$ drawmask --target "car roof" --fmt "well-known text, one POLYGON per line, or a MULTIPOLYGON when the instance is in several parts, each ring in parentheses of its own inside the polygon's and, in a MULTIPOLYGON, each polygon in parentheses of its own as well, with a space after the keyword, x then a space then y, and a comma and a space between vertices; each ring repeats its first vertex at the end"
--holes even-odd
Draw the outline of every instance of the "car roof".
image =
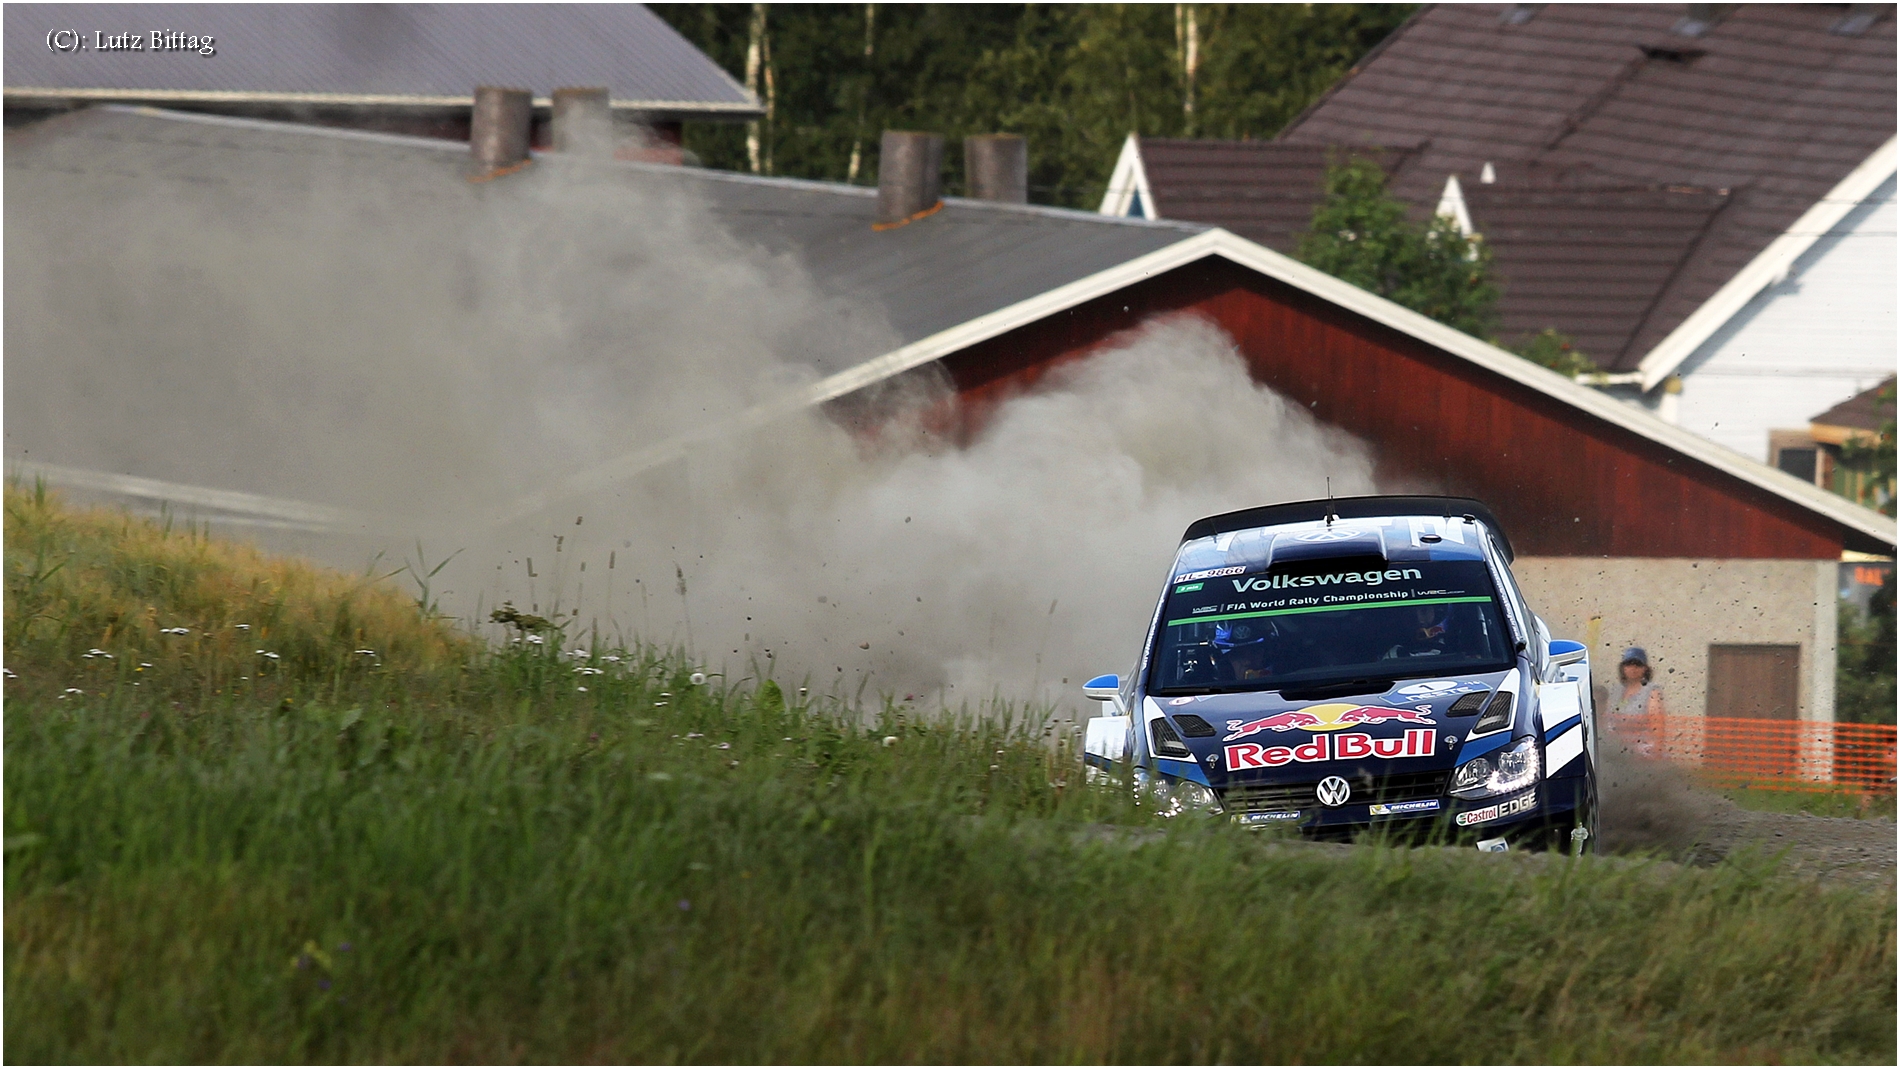
POLYGON ((1504 530, 1488 507, 1476 499, 1455 497, 1411 495, 1370 495, 1283 503, 1230 512, 1197 520, 1188 527, 1182 538, 1183 542, 1228 532, 1325 520, 1329 517, 1340 519, 1404 518, 1472 518, 1482 523, 1493 534, 1507 562, 1514 560, 1514 552, 1504 530))

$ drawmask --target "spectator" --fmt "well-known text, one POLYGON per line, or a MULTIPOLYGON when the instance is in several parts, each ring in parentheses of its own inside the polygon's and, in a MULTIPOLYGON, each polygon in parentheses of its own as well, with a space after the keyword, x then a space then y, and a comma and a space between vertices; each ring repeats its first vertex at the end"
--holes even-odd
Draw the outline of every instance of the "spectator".
POLYGON ((1623 716, 1664 715, 1665 711, 1662 688, 1652 681, 1653 675, 1645 650, 1640 647, 1630 647, 1624 651, 1619 670, 1622 688, 1614 706, 1615 713, 1623 716))

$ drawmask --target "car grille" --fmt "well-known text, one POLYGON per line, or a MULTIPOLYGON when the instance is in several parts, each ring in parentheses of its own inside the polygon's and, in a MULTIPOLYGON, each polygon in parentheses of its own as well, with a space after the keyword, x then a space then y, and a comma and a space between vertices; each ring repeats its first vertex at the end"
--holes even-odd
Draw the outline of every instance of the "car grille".
MULTIPOLYGON (((1348 804, 1391 803, 1440 798, 1443 794, 1448 775, 1445 771, 1395 774, 1376 779, 1368 775, 1348 778, 1353 790, 1348 804)), ((1294 809, 1317 805, 1317 781, 1297 783, 1232 786, 1219 792, 1223 808, 1229 812, 1294 809)))

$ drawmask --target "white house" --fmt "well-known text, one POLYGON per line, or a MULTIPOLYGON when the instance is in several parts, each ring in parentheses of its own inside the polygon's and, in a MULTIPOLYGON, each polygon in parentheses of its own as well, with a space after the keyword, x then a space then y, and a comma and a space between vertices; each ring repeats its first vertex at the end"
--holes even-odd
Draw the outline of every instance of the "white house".
POLYGON ((1810 417, 1892 376, 1900 346, 1895 317, 1896 269, 1895 145, 1887 142, 1644 357, 1636 373, 1650 403, 1681 426, 1750 457, 1777 464, 1780 442, 1804 438, 1810 417))

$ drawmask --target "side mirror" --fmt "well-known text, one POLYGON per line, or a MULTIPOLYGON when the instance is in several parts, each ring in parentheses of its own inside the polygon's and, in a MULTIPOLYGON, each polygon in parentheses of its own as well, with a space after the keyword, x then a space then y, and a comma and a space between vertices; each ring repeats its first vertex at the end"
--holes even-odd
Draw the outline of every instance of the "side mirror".
POLYGON ((1588 651, 1584 644, 1571 640, 1552 639, 1548 646, 1552 664, 1559 667, 1579 663, 1585 659, 1588 651))
POLYGON ((1116 697, 1120 688, 1119 676, 1115 674, 1105 674, 1093 678, 1085 682, 1083 689, 1085 697, 1099 701, 1110 701, 1116 697))

